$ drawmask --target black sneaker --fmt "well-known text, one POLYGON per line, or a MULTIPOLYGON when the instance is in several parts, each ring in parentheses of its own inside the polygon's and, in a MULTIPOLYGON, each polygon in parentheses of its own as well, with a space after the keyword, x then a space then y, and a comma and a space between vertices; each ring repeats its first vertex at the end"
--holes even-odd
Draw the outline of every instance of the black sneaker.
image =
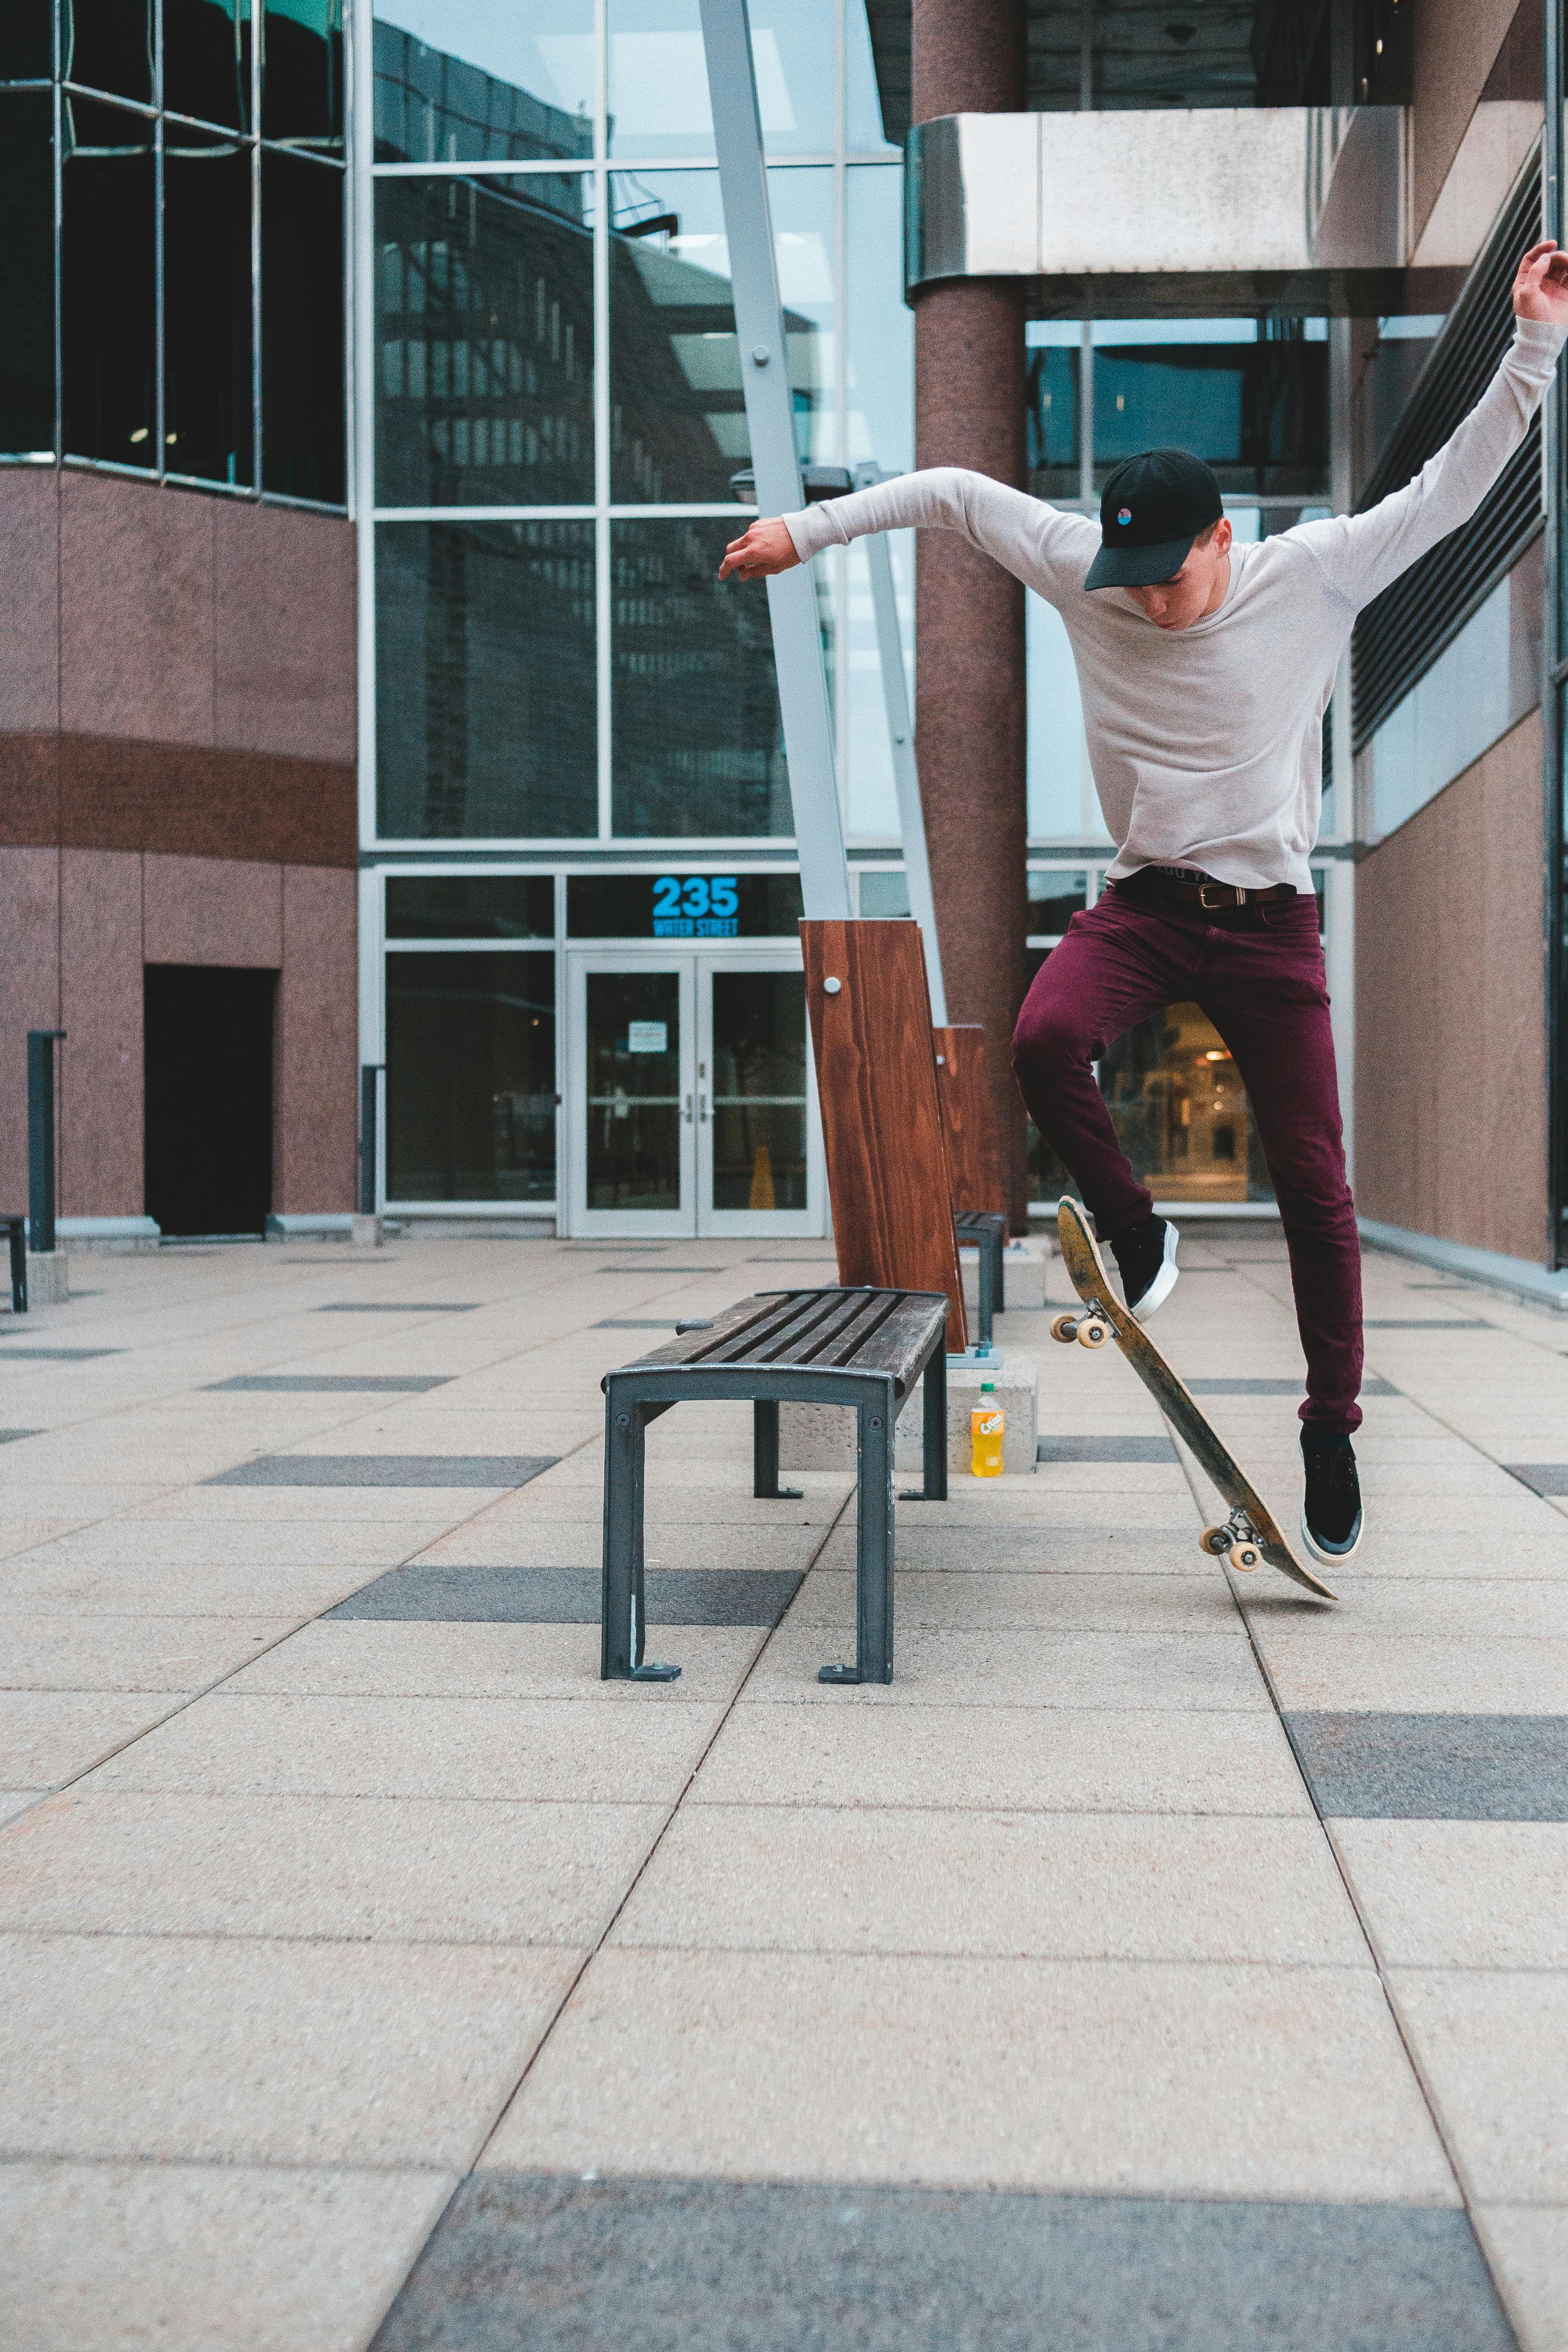
POLYGON ((1178 1278, 1175 1254, 1180 1236, 1177 1227, 1156 1214, 1107 1238, 1121 1277, 1126 1307, 1138 1321, 1144 1322, 1166 1301, 1178 1278))
POLYGON ((1357 1468, 1351 1436, 1346 1433, 1303 1423, 1300 1435, 1306 1478, 1301 1529, 1308 1549, 1324 1565, 1343 1561, 1356 1551, 1363 1534, 1363 1512, 1357 1468))

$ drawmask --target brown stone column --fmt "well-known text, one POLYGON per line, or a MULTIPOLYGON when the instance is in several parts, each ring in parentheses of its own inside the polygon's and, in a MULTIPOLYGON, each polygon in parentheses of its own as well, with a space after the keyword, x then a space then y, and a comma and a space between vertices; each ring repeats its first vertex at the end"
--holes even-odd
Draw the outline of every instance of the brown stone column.
MULTIPOLYGON (((1016 581, 952 533, 921 532, 917 551, 916 742, 950 1022, 985 1024, 988 1066, 1006 1144, 1011 1218, 1021 1230, 1027 1215, 1023 1112, 1010 1072, 1010 1036, 1024 987, 1026 843, 1024 590, 1016 581)), ((974 280, 933 287, 916 304, 916 467, 966 467, 1021 488, 1024 480, 1024 288, 1009 281, 974 280)), ((1025 101, 1026 11, 1022 0, 914 0, 912 27, 913 120, 956 112, 1021 110, 1025 101)))

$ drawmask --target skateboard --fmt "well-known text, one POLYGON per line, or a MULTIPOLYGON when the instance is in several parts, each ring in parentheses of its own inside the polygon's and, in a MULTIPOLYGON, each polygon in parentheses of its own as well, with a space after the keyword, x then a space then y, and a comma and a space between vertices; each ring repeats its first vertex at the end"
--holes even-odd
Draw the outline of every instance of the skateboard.
POLYGON ((1296 1559, 1268 1508, 1210 1425, 1194 1398, 1146 1332, 1116 1297, 1096 1242, 1076 1202, 1063 1198, 1058 1213, 1063 1264, 1088 1312, 1057 1314, 1050 1326, 1053 1339, 1098 1349, 1112 1338, 1230 1508, 1226 1520, 1204 1529, 1199 1545, 1205 1554, 1225 1558, 1237 1570, 1250 1570, 1266 1562, 1317 1596, 1330 1601, 1338 1597, 1296 1559))

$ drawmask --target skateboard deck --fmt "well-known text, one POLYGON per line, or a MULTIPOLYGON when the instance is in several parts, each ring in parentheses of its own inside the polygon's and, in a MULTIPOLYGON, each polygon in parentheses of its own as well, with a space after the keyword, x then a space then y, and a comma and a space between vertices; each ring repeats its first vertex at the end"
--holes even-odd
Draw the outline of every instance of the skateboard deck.
POLYGON ((1059 1203, 1058 1227, 1063 1261, 1074 1287, 1089 1312, 1083 1316, 1058 1315, 1051 1323, 1052 1337, 1065 1343, 1076 1340, 1093 1349, 1111 1337, 1230 1509, 1227 1521, 1204 1530, 1200 1545, 1206 1553, 1227 1558, 1237 1569, 1256 1569, 1260 1559, 1317 1596, 1332 1601, 1337 1595, 1297 1559, 1268 1509, 1211 1426, 1194 1398, 1141 1324, 1131 1315, 1116 1295, 1096 1242, 1077 1203, 1064 1197, 1059 1203))

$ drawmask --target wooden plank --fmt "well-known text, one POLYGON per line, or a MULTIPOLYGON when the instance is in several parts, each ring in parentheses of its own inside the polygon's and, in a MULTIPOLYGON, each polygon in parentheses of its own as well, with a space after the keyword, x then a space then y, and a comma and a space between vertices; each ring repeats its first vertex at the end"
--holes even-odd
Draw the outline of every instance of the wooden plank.
POLYGON ((903 1300, 895 1312, 856 1352, 853 1369, 890 1372, 900 1390, 906 1389, 928 1343, 939 1314, 940 1300, 913 1298, 903 1300))
POLYGON ((736 1363, 794 1360, 799 1347, 809 1343, 823 1329, 835 1329, 854 1315, 864 1293, 827 1289, 798 1296, 790 1302, 789 1312, 721 1352, 723 1360, 736 1363))
POLYGON ((954 1024, 933 1030, 938 1087, 954 1214, 973 1211, 1006 1213, 1006 1197, 1002 1139, 998 1128, 986 1064, 986 1041, 983 1024, 954 1024))
POLYGON ((681 1365, 706 1360, 744 1334, 763 1324, 786 1317, 792 1310, 791 1301, 772 1294, 742 1301, 711 1318, 711 1328, 679 1335, 653 1350, 634 1360, 636 1365, 681 1365))
POLYGON ((918 925, 898 920, 805 921, 800 926, 839 1275, 842 1284, 945 1293, 949 1300, 948 1347, 958 1353, 968 1342, 953 1227, 922 947, 918 925))

